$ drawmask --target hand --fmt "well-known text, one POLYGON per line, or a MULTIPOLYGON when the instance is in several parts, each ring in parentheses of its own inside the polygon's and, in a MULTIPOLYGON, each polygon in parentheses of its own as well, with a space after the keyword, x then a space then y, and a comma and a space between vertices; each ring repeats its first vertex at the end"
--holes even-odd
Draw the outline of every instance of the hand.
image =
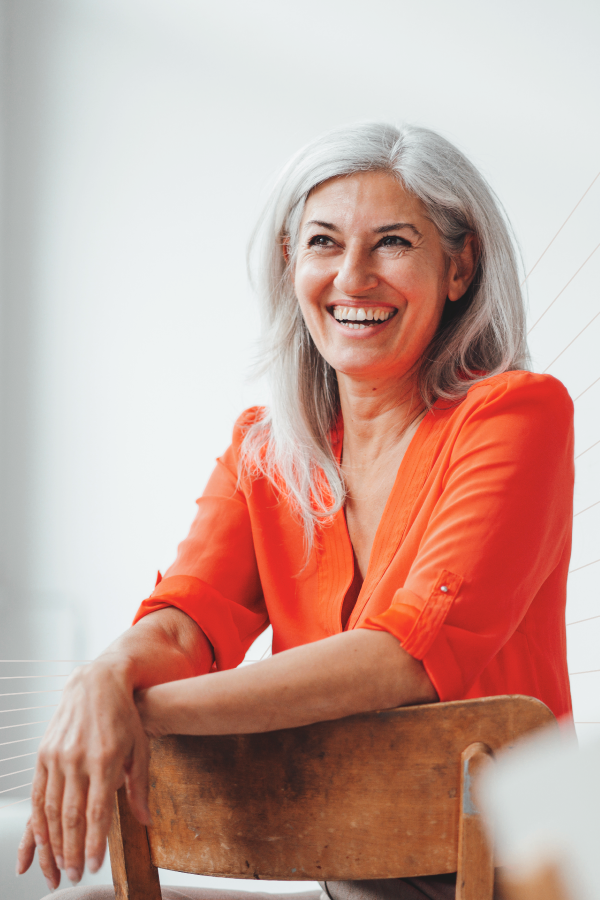
POLYGON ((103 863, 112 815, 115 791, 125 783, 131 809, 141 823, 151 824, 147 803, 148 741, 133 699, 133 692, 122 659, 105 656, 91 665, 77 668, 69 678, 58 708, 50 723, 39 749, 32 789, 32 814, 19 847, 17 869, 19 875, 31 866, 37 845, 39 863, 50 889, 58 887, 62 868, 74 884, 81 879, 85 862, 91 872, 96 872, 103 863))

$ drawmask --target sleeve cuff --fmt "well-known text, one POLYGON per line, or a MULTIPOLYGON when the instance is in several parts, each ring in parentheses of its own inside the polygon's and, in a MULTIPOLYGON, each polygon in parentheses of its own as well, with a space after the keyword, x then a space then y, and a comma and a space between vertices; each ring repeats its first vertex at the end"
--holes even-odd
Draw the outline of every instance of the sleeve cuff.
POLYGON ((462 578, 444 569, 436 581, 427 601, 423 601, 421 597, 405 588, 396 591, 391 606, 380 615, 367 619, 359 626, 388 631, 398 639, 406 651, 415 658, 421 660, 426 656, 432 646, 462 583, 462 578))
POLYGON ((268 624, 263 614, 258 614, 226 598, 210 585, 195 577, 180 575, 167 577, 161 580, 150 597, 143 601, 135 617, 133 625, 152 612, 172 606, 183 611, 197 623, 213 646, 217 670, 234 668, 241 663, 248 648, 268 624))
MULTIPOLYGON (((397 602, 396 598, 400 594, 405 595, 409 592, 403 590, 396 593, 391 607, 383 613, 377 616, 367 618, 357 627, 366 628, 372 630, 387 631, 397 638, 404 647, 420 615, 420 610, 418 606, 405 602, 397 602)), ((417 596, 413 595, 417 601, 417 596)))

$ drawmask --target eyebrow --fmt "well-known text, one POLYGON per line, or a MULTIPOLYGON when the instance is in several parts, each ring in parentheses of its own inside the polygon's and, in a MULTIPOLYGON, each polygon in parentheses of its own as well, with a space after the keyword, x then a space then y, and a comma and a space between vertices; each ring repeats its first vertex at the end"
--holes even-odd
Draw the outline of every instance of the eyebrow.
MULTIPOLYGON (((384 234, 393 231, 404 229, 408 229, 413 232, 416 236, 420 236, 420 233, 416 227, 410 223, 405 223, 400 222, 382 226, 374 230, 374 234, 384 234)), ((318 220, 311 220, 306 223, 305 227, 313 225, 314 226, 322 227, 334 232, 339 233, 340 229, 332 223, 318 220)))
POLYGON ((416 227, 410 223, 404 223, 400 222, 392 224, 383 226, 379 228, 375 229, 375 233, 380 234, 403 229, 408 229, 412 231, 415 235, 420 236, 420 233, 416 227))

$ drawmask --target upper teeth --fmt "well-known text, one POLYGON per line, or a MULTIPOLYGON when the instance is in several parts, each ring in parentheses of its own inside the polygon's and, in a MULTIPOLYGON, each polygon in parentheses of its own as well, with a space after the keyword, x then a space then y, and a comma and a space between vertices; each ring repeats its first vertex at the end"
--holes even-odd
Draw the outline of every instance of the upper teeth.
POLYGON ((373 320, 385 321, 396 311, 392 309, 370 308, 358 308, 354 307, 346 308, 337 306, 333 308, 333 316, 338 320, 358 321, 373 320))

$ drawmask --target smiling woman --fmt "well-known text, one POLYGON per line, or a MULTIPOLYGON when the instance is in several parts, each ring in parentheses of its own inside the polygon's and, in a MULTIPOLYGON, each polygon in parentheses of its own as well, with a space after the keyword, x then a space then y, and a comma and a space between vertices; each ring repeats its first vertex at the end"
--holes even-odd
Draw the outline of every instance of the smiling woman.
MULTIPOLYGON (((258 292, 264 304, 264 364, 272 380, 272 408, 245 411, 198 504, 198 515, 173 564, 138 611, 134 625, 92 664, 73 674, 39 751, 33 790, 33 814, 19 852, 21 872, 31 864, 36 846, 50 888, 58 886, 62 868, 73 882, 80 880, 85 860, 93 872, 102 864, 114 790, 125 782, 134 814, 147 823, 147 735, 248 733, 291 727, 393 706, 513 693, 538 697, 560 716, 570 716, 564 621, 565 590, 570 548, 573 477, 572 403, 559 381, 527 372, 523 311, 511 238, 500 208, 482 177, 455 147, 426 129, 360 125, 331 132, 297 154, 277 182, 254 241, 258 292), (254 640, 271 623, 274 656, 241 671, 237 667, 254 640)), ((324 898, 451 898, 455 890, 453 872, 381 883, 322 883, 324 898)), ((66 898, 114 898, 112 888, 67 890, 66 898)), ((211 898, 215 891, 164 889, 164 897, 211 898)))

